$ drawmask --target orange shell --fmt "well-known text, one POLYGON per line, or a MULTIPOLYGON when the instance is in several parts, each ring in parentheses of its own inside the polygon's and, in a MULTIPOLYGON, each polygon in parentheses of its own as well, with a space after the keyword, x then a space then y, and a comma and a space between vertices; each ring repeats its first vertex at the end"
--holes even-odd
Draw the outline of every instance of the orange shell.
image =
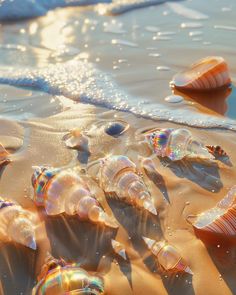
POLYGON ((218 88, 226 87, 230 85, 231 81, 229 74, 228 65, 222 57, 215 56, 211 56, 202 59, 193 64, 192 64, 190 68, 182 72, 176 74, 170 84, 171 87, 175 87, 184 90, 197 90, 202 91, 220 89, 218 88))

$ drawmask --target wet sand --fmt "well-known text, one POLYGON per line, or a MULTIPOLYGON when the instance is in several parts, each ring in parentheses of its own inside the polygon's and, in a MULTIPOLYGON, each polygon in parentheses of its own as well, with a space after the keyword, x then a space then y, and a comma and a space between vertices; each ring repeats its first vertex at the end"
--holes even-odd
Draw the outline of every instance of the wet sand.
MULTIPOLYGON (((11 86, 1 85, 1 100, 0 104, 1 118, 0 141, 12 155, 12 163, 1 169, 0 190, 1 196, 16 200, 26 208, 38 215, 37 238, 38 250, 35 252, 22 246, 11 244, 2 244, 0 254, 0 294, 30 294, 41 266, 48 250, 56 257, 62 257, 67 260, 80 262, 82 267, 91 272, 99 272, 104 278, 106 294, 138 294, 174 294, 220 295, 235 294, 236 290, 235 279, 236 270, 235 261, 235 245, 227 245, 223 239, 215 244, 209 244, 197 238, 192 227, 186 220, 188 215, 197 214, 212 207, 225 196, 228 190, 233 186, 236 175, 235 132, 228 130, 186 127, 208 145, 221 145, 229 155, 234 167, 229 167, 218 161, 213 165, 204 162, 184 160, 173 163, 153 157, 163 182, 156 182, 144 172, 140 164, 139 157, 152 157, 150 150, 141 143, 139 135, 142 130, 155 127, 162 128, 170 127, 177 128, 181 125, 163 121, 156 121, 131 114, 73 101, 32 89, 24 89, 11 86), (85 164, 81 162, 81 154, 66 147, 62 139, 67 132, 75 127, 84 130, 115 119, 124 120, 130 124, 129 130, 117 139, 104 140, 103 136, 93 139, 93 152, 88 161, 95 160, 108 154, 123 154, 129 156, 140 168, 143 173, 144 179, 154 199, 158 213, 158 217, 153 217, 117 200, 107 196, 93 183, 92 187, 107 212, 115 217, 120 226, 117 231, 93 225, 65 215, 57 217, 47 217, 43 210, 37 210, 31 199, 33 192, 31 184, 32 166, 45 164, 57 167, 70 167, 85 168, 85 164), (142 235, 158 240, 164 239, 177 248, 192 270, 195 275, 162 273, 154 257, 144 244, 142 235), (111 250, 110 239, 114 237, 126 246, 128 261, 124 262, 111 250)), ((1 49, 2 65, 15 66, 44 66, 49 62, 53 63, 69 60, 78 53, 87 52, 89 61, 97 63, 99 69, 111 74, 120 87, 134 96, 143 98, 154 104, 156 102, 170 105, 163 99, 172 92, 167 85, 174 74, 199 58, 209 55, 221 55, 228 61, 233 82, 235 81, 235 66, 233 37, 235 32, 227 30, 213 29, 216 24, 233 25, 233 3, 215 1, 211 0, 207 5, 202 1, 187 2, 185 5, 209 15, 209 20, 196 20, 202 23, 203 27, 196 29, 204 32, 201 41, 192 41, 188 34, 192 29, 181 29, 180 24, 184 22, 194 22, 171 12, 168 4, 139 10, 115 17, 99 16, 91 9, 86 8, 60 9, 42 18, 10 24, 6 24, 1 27, 3 44, 15 43, 26 47, 26 50, 1 49), (168 40, 156 41, 152 39, 153 34, 144 29, 148 26, 160 27, 162 31, 177 31, 168 40), (123 23, 123 28, 127 33, 104 32, 104 22, 114 20, 123 23), (137 43, 137 46, 112 44, 112 38, 137 43), (70 49, 69 53, 57 53, 63 43, 70 49), (167 71, 157 71, 157 66, 167 66, 171 69, 167 71), (161 53, 160 57, 149 56, 150 52, 161 53), (221 9, 227 6, 232 8, 228 12, 221 9), (36 33, 27 33, 37 27, 36 33), (78 19, 79 25, 73 25, 78 19), (155 47, 155 50, 146 49, 155 47)), ((195 97, 190 98, 179 104, 173 104, 170 108, 188 108, 224 119, 227 99, 211 97, 195 97)), ((231 117, 235 119, 235 112, 231 112, 231 117)), ((234 108, 230 105, 229 113, 234 108)))

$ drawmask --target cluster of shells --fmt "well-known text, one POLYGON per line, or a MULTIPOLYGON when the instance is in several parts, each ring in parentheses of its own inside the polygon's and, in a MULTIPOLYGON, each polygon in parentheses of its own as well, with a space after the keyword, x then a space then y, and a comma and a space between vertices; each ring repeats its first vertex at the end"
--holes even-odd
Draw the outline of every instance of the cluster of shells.
MULTIPOLYGON (((119 223, 106 212, 87 182, 90 177, 103 190, 107 197, 116 197, 120 202, 124 202, 146 212, 153 215, 158 215, 154 200, 137 166, 131 159, 124 155, 110 155, 90 162, 85 168, 86 176, 80 170, 42 166, 33 167, 32 184, 34 192, 32 198, 36 205, 43 208, 48 216, 63 214, 70 215, 77 215, 80 220, 115 229, 119 227, 119 223)), ((186 157, 202 159, 209 161, 216 161, 229 157, 219 146, 215 147, 204 145, 199 139, 194 137, 188 129, 182 128, 175 129, 171 128, 161 129, 156 128, 143 133, 140 140, 144 142, 152 152, 153 157, 166 157, 173 161, 178 161, 186 157)), ((76 264, 68 263, 62 259, 56 259, 49 255, 38 277, 38 282, 34 289, 32 294, 51 294, 52 287, 54 294, 66 294, 73 287, 77 294, 105 294, 103 281, 102 277, 91 275, 76 264), (55 281, 67 283, 55 285, 55 281)), ((35 219, 33 214, 12 200, 0 199, 0 239, 7 242, 12 241, 22 244, 34 250, 38 247, 35 235, 35 219)), ((236 225, 236 187, 234 186, 228 193, 216 206, 197 216, 188 216, 188 220, 192 225, 196 233, 200 238, 203 231, 221 235, 225 238, 235 235, 236 225)), ((188 71, 175 76, 172 82, 176 87, 201 89, 218 88, 229 85, 230 81, 227 70, 227 66, 223 59, 215 57, 202 60, 196 64, 188 71), (191 74, 197 72, 197 77, 191 74)), ((181 256, 176 248, 164 240, 159 241, 146 237, 142 237, 147 247, 156 258, 157 263, 165 272, 184 272, 193 274, 187 262, 181 256)), ((81 151, 87 154, 89 158, 93 151, 94 145, 92 141, 95 130, 89 130, 83 131, 76 129, 63 136, 63 140, 67 147, 81 151)), ((121 121, 114 121, 102 126, 103 141, 119 137, 129 130, 129 125, 121 121)), ((127 260, 126 248, 119 241, 114 239, 111 243, 114 253, 127 260)), ((157 174, 157 169, 152 158, 147 158, 141 161, 145 171, 151 171, 157 174)), ((1 145, 1 165, 11 162, 11 156, 1 145)))

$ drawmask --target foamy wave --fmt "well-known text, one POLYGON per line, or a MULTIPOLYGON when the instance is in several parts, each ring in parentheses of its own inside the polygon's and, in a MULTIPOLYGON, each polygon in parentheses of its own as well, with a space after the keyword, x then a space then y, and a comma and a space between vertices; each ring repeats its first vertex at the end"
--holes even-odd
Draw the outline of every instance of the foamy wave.
MULTIPOLYGON (((105 13, 118 14, 126 12, 134 9, 163 3, 168 0, 39 0, 35 1, 31 0, 4 0, 0 2, 0 21, 10 20, 14 20, 27 18, 31 18, 44 15, 50 10, 60 7, 74 6, 91 5, 102 3, 95 9, 101 14, 105 13)), ((179 0, 172 0, 175 1, 181 1, 179 0)))
POLYGON ((160 104, 148 102, 142 103, 142 99, 131 96, 121 90, 111 78, 110 76, 96 69, 93 64, 79 60, 73 60, 68 62, 49 66, 45 68, 35 69, 0 68, 0 83, 10 84, 16 86, 21 86, 32 87, 56 95, 62 95, 68 98, 82 102, 101 106, 122 111, 127 111, 137 115, 155 120, 162 120, 169 121, 191 126, 210 128, 220 128, 234 130, 236 131, 236 121, 226 118, 212 116, 203 114, 187 109, 172 109, 160 104))

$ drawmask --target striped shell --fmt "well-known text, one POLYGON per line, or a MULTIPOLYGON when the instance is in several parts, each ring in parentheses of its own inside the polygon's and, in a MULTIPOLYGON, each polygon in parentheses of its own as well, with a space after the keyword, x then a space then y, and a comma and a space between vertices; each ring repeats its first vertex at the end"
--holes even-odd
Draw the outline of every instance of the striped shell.
POLYGON ((75 263, 71 264, 66 262, 62 259, 57 259, 50 257, 42 268, 41 273, 38 278, 38 282, 32 291, 32 295, 70 294, 79 294, 96 295, 100 295, 104 294, 104 285, 103 280, 99 276, 95 276, 91 275, 83 269, 79 267, 79 265, 75 263))
POLYGON ((233 186, 225 197, 221 201, 216 204, 216 206, 196 216, 188 216, 187 220, 192 224, 199 237, 201 236, 201 232, 210 233, 214 234, 218 236, 219 235, 224 236, 224 238, 235 238, 236 236, 236 186, 233 186))
POLYGON ((7 200, 0 198, 0 240, 8 242, 16 242, 28 247, 36 251, 35 229, 34 218, 32 213, 24 209, 18 204, 15 202, 7 200))
POLYGON ((106 193, 115 193, 119 199, 123 200, 130 204, 134 205, 140 208, 145 209, 152 213, 152 214, 157 215, 153 200, 148 190, 141 177, 137 172, 136 166, 128 157, 121 155, 117 155, 104 158, 100 160, 100 168, 98 174, 98 180, 100 185, 106 193))
POLYGON ((185 272, 191 274, 193 274, 191 270, 182 257, 181 257, 176 248, 168 244, 164 241, 162 241, 158 242, 149 238, 145 237, 143 237, 144 241, 153 254, 157 257, 157 260, 159 264, 165 271, 176 272, 185 272))
POLYGON ((191 65, 192 66, 188 69, 175 75, 170 83, 171 86, 185 90, 201 90, 201 91, 218 89, 224 87, 230 86, 231 80, 229 74, 227 63, 225 61, 222 57, 215 56, 211 56, 202 59, 191 65))
POLYGON ((194 138, 191 132, 187 129, 183 128, 176 129, 170 128, 165 129, 160 129, 145 135, 146 140, 153 151, 158 157, 167 157, 173 161, 180 160, 186 157, 192 157, 208 159, 214 159, 214 157, 210 154, 208 150, 201 142, 194 138))
POLYGON ((89 188, 85 182, 77 173, 70 169, 63 170, 47 167, 36 167, 32 177, 32 184, 34 188, 34 196, 33 198, 36 205, 44 207, 48 215, 57 215, 65 212, 67 215, 78 215, 80 219, 91 221, 91 222, 104 224, 111 227, 117 228, 118 224, 110 217, 104 211, 100 204, 92 194, 89 188))

